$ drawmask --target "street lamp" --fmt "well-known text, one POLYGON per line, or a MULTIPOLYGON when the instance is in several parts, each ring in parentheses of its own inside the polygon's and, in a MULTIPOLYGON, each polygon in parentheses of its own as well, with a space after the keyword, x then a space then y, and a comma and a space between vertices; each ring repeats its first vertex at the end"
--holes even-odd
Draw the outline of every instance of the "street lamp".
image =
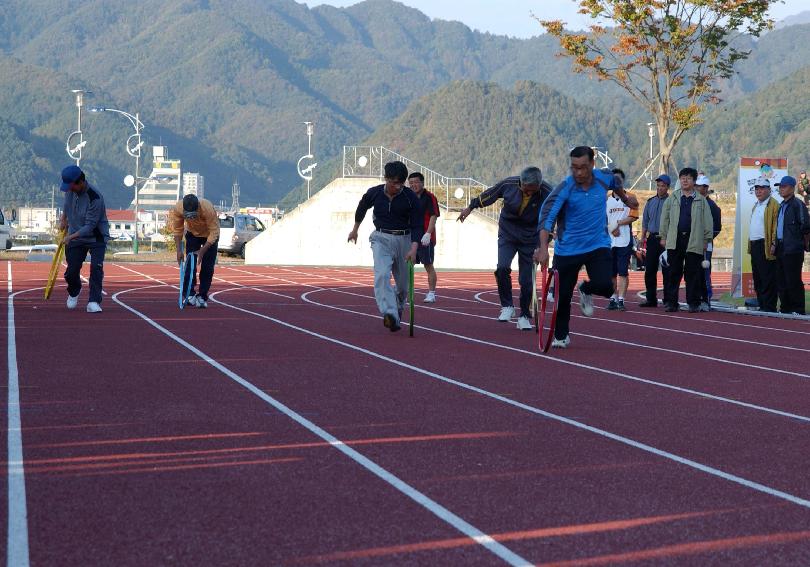
POLYGON ((133 253, 138 255, 138 239, 139 233, 138 229, 139 223, 138 219, 139 205, 139 192, 137 181, 141 179, 139 175, 139 164, 143 142, 141 138, 141 132, 144 128, 144 124, 139 119, 139 112, 134 115, 127 112, 112 108, 102 107, 93 107, 88 110, 94 113, 107 112, 111 112, 119 114, 127 118, 135 130, 134 134, 130 135, 126 142, 126 150, 129 155, 135 158, 135 176, 125 176, 124 184, 128 187, 135 186, 134 206, 135 212, 135 233, 133 241, 133 253), (131 179, 131 183, 126 182, 131 179))
POLYGON ((297 167, 299 176, 307 182, 307 195, 309 200, 311 195, 310 188, 310 183, 313 177, 312 172, 317 165, 317 163, 311 163, 306 167, 302 169, 302 162, 305 160, 312 160, 314 157, 311 152, 311 139, 314 132, 314 123, 309 121, 303 123, 307 126, 308 146, 307 154, 303 156, 298 160, 297 167))
POLYGON ((75 96, 75 101, 78 111, 77 130, 71 133, 68 137, 66 143, 66 151, 71 159, 75 159, 77 167, 80 163, 82 150, 86 143, 83 139, 81 124, 83 100, 84 95, 92 95, 92 91, 80 89, 75 89, 71 91, 75 96), (75 141, 75 145, 72 145, 72 141, 75 141))
MULTIPOLYGON (((653 140, 655 136, 655 132, 656 122, 651 122, 647 123, 648 129, 648 133, 650 140, 650 146, 649 155, 650 163, 652 163, 653 157, 653 140)), ((649 171, 648 178, 648 190, 652 192, 652 178, 653 180, 652 170, 649 171)))

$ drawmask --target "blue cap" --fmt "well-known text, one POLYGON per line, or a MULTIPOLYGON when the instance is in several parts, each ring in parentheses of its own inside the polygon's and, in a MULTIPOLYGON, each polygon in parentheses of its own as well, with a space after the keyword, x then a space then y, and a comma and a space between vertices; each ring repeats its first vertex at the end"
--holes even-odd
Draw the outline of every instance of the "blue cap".
POLYGON ((783 176, 778 186, 787 185, 795 187, 797 184, 797 182, 795 178, 791 176, 783 176))
POLYGON ((671 184, 671 180, 669 176, 665 174, 661 175, 654 180, 657 181, 661 181, 668 185, 669 187, 671 184))
POLYGON ((62 192, 66 192, 70 190, 70 186, 83 175, 83 171, 76 165, 71 165, 64 168, 61 173, 62 181, 60 188, 62 192))

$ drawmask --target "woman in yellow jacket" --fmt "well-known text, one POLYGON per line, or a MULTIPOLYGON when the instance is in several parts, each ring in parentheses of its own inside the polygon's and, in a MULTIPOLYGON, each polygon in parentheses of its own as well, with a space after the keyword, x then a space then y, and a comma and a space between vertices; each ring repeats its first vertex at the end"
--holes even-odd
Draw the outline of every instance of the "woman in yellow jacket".
POLYGON ((713 221, 710 208, 706 200, 696 190, 697 171, 693 168, 684 168, 679 173, 681 188, 673 192, 664 203, 660 221, 661 246, 667 250, 667 258, 670 268, 669 280, 664 287, 664 303, 668 312, 678 311, 678 298, 680 283, 683 276, 686 283, 686 300, 689 306, 689 312, 699 312, 703 275, 702 264, 707 247, 713 238, 713 221))

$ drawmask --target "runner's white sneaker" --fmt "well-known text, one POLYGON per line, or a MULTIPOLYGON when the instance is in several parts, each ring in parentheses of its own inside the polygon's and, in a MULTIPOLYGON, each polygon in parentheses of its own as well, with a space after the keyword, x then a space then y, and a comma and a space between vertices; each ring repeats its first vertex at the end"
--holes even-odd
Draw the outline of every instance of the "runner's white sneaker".
POLYGON ((583 316, 589 317, 593 317, 593 300, 591 295, 587 294, 582 291, 582 287, 585 282, 583 280, 578 287, 579 292, 580 296, 579 300, 581 312, 582 312, 583 316))
POLYGON ((435 303, 436 301, 436 297, 435 292, 431 291, 429 291, 426 295, 423 301, 425 303, 435 303))
POLYGON ((186 305, 190 306, 195 307, 198 305, 197 301, 197 297, 196 295, 192 296, 191 295, 186 298, 185 303, 186 305))
POLYGON ((196 305, 197 307, 202 309, 207 308, 207 301, 200 296, 198 294, 196 297, 196 305))
POLYGON ((78 299, 79 295, 74 296, 69 295, 66 301, 66 305, 67 309, 75 309, 78 303, 78 299))
POLYGON ((554 338, 551 344, 551 348, 560 348, 564 349, 568 347, 570 343, 570 337, 568 334, 564 339, 560 339, 554 338))
POLYGON ((98 302, 90 302, 87 304, 86 311, 89 313, 95 313, 102 312, 102 309, 98 302))
POLYGON ((501 322, 506 322, 511 320, 514 315, 515 311, 514 307, 510 306, 502 307, 500 314, 497 320, 501 322))
POLYGON ((522 315, 517 321, 516 327, 520 330, 532 330, 533 326, 529 318, 522 315))

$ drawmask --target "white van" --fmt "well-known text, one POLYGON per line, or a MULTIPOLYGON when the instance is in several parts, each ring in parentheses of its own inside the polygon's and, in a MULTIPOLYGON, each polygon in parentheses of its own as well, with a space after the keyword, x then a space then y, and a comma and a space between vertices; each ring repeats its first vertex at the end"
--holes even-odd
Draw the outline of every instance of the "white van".
POLYGON ((254 216, 240 213, 234 214, 223 213, 219 215, 220 234, 219 239, 218 250, 223 253, 239 255, 243 258, 245 257, 245 244, 254 238, 266 228, 259 219, 254 216))

